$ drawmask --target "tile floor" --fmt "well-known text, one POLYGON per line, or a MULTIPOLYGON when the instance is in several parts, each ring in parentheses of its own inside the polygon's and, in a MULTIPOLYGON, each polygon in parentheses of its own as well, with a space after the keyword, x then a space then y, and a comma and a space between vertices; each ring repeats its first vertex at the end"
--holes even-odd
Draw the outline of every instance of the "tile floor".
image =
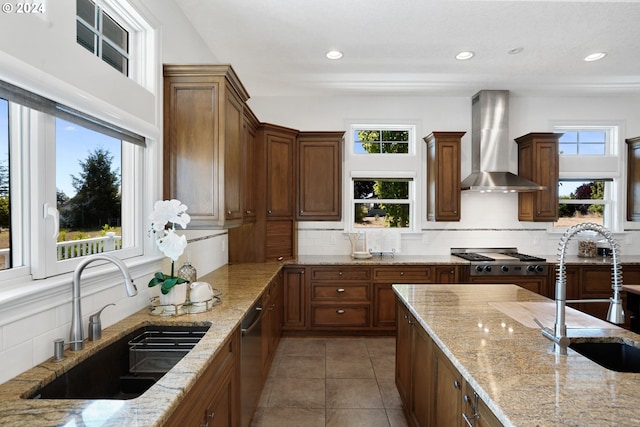
POLYGON ((366 337, 310 338, 283 337, 278 348, 256 412, 250 427, 406 427, 407 423, 402 412, 400 399, 395 384, 395 337, 366 337))

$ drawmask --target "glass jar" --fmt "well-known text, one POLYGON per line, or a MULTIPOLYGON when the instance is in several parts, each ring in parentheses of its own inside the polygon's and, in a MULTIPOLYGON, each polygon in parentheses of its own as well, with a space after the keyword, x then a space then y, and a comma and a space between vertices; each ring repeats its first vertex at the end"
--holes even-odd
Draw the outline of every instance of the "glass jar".
POLYGON ((584 232, 579 235, 578 246, 578 256, 581 257, 591 258, 596 257, 597 253, 597 247, 596 240, 597 232, 584 232))
POLYGON ((197 279, 197 272, 195 268, 191 264, 188 260, 177 272, 177 276, 191 283, 195 282, 197 279))

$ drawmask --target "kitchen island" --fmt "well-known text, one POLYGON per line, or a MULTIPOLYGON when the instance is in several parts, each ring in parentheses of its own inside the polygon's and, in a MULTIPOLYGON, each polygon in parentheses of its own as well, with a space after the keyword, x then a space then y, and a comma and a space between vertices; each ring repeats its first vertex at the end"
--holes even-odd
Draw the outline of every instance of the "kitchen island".
MULTIPOLYGON (((540 330, 531 320, 532 315, 540 316, 545 326, 553 327, 553 301, 519 287, 510 285, 407 285, 393 286, 399 303, 405 306, 419 328, 430 338, 438 353, 444 356, 500 422, 506 426, 619 426, 640 425, 640 407, 637 402, 640 391, 640 374, 615 372, 602 367, 569 349, 567 355, 557 355, 552 352, 552 343, 541 335, 540 330)), ((620 337, 640 342, 640 336, 568 308, 567 320, 569 337, 620 337)))

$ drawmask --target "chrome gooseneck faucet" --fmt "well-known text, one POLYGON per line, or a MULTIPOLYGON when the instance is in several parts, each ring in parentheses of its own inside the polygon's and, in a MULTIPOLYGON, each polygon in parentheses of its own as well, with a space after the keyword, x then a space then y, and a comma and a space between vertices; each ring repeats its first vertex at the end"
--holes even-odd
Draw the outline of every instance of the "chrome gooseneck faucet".
POLYGON ((126 288, 127 295, 131 297, 137 295, 137 289, 125 264, 117 258, 110 255, 99 254, 83 259, 76 267, 73 274, 73 288, 72 311, 72 316, 69 348, 73 351, 83 350, 84 346, 84 332, 82 323, 81 306, 81 293, 80 289, 81 275, 86 266, 92 262, 100 260, 111 262, 120 270, 124 279, 124 284, 126 288))
MULTIPOLYGON (((558 354, 567 354, 567 347, 569 343, 567 336, 565 316, 566 306, 566 270, 565 259, 568 243, 575 234, 585 231, 595 231, 604 237, 612 248, 612 283, 613 295, 609 300, 610 304, 607 316, 608 321, 615 324, 624 324, 624 314, 621 295, 622 287, 622 271, 618 261, 619 253, 619 247, 612 234, 607 228, 591 223, 583 223, 570 227, 563 235, 560 241, 558 252, 559 258, 559 264, 557 269, 556 288, 556 319, 553 332, 535 319, 541 328, 544 336, 554 342, 554 352, 558 354)), ((606 301, 608 300, 578 300, 568 302, 587 302, 606 301)))

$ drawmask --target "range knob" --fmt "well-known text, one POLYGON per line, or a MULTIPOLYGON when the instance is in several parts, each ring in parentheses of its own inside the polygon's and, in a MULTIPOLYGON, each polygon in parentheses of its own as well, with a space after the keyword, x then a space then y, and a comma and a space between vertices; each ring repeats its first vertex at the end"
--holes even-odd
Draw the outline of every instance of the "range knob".
POLYGON ((533 265, 529 265, 528 267, 527 265, 527 271, 530 272, 535 272, 537 267, 538 266, 533 265))
POLYGON ((484 268, 482 267, 484 266, 478 265, 475 268, 475 270, 478 272, 482 272, 484 268))
POLYGON ((540 265, 535 266, 536 272, 543 272, 544 270, 544 266, 540 265))
POLYGON ((509 271, 509 267, 505 265, 502 265, 501 267, 501 271, 503 272, 507 272, 509 271))
POLYGON ((488 265, 485 267, 485 271, 487 272, 491 272, 492 268, 490 265, 488 265))

